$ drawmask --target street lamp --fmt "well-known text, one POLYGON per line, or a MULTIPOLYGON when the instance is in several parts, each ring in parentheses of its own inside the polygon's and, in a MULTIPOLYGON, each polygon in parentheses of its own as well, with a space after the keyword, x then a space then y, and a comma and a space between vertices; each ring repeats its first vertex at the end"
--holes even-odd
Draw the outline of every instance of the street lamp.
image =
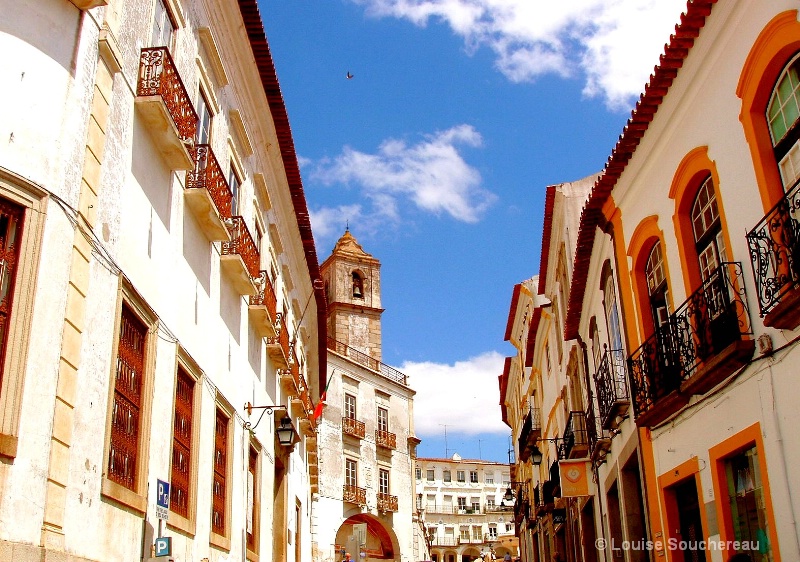
POLYGON ((293 446, 299 437, 292 424, 290 416, 284 416, 280 422, 280 426, 276 427, 276 432, 280 445, 287 447, 293 446))

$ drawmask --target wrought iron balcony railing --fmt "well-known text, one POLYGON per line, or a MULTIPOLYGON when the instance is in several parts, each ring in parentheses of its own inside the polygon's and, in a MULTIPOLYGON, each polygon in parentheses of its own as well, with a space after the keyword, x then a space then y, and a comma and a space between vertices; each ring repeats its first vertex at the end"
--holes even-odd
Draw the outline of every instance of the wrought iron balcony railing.
MULTIPOLYGON (((788 300, 787 296, 800 286, 800 182, 799 180, 747 235, 761 317, 779 308, 780 302, 788 300)), ((785 310, 790 319, 794 317, 795 322, 789 321, 766 322, 770 325, 780 328, 795 328, 791 323, 796 323, 797 315, 793 310, 785 310)), ((793 303, 787 303, 792 308, 797 309, 793 303)))
POLYGON ((602 428, 598 427, 598 422, 595 413, 594 407, 590 405, 586 412, 586 429, 589 455, 593 463, 602 464, 611 446, 611 439, 605 435, 602 428))
POLYGON ((260 277, 259 268, 260 256, 259 251, 242 216, 234 216, 231 220, 231 224, 229 228, 232 240, 222 243, 221 253, 223 256, 228 255, 236 255, 240 256, 244 264, 247 274, 251 281, 260 277))
POLYGON ((275 335, 267 338, 267 352, 270 357, 278 368, 288 368, 289 364, 290 344, 288 331, 283 314, 284 313, 276 312, 275 331, 275 335))
POLYGON ((366 505, 366 490, 357 486, 347 485, 343 485, 343 501, 361 506, 366 505))
POLYGON ((277 316, 277 298, 272 284, 266 271, 262 270, 258 279, 256 280, 257 290, 256 294, 249 297, 249 312, 250 318, 258 334, 263 337, 270 337, 275 335, 275 320, 277 316))
POLYGON ((198 118, 186 89, 177 71, 168 49, 165 46, 141 49, 139 72, 137 87, 137 97, 160 96, 165 105, 182 141, 192 141, 196 135, 198 123, 198 118))
POLYGON ((580 458, 584 457, 588 450, 588 438, 586 424, 585 412, 581 411, 571 411, 568 418, 561 443, 559 445, 559 458, 565 459, 580 458))
POLYGON ((398 511, 398 500, 397 496, 381 493, 377 493, 377 508, 379 512, 394 512, 398 511))
POLYGON ((401 384, 407 385, 407 380, 406 375, 390 366, 383 363, 372 357, 330 337, 327 340, 327 348, 330 350, 345 356, 366 367, 381 374, 385 377, 401 384))
POLYGON ((529 405, 529 410, 524 419, 518 442, 519 456, 521 461, 527 461, 535 447, 537 441, 541 435, 540 409, 529 405))
POLYGON ((352 418, 344 417, 342 419, 342 430, 344 434, 352 436, 361 439, 365 438, 365 426, 364 422, 352 418))
POLYGON ((618 418, 626 414, 629 406, 629 397, 626 377, 625 360, 623 350, 605 350, 595 376, 599 418, 604 429, 612 429, 618 425, 618 418))
POLYGON ((213 241, 230 241, 231 235, 225 225, 232 217, 231 213, 233 196, 224 174, 209 144, 193 145, 189 150, 194 165, 188 172, 186 178, 186 197, 187 203, 207 237, 213 241))
POLYGON ((690 394, 706 392, 722 380, 751 355, 754 347, 753 341, 743 337, 752 334, 740 263, 730 262, 721 264, 719 268, 627 359, 634 407, 638 425, 651 425, 663 420, 687 402, 690 394), (665 409, 656 408, 661 403, 665 409))
POLYGON ((448 537, 441 537, 434 535, 431 540, 431 546, 458 546, 459 543, 457 538, 452 536, 448 537))
POLYGON ((390 449, 396 449, 396 435, 388 431, 382 430, 376 430, 375 433, 376 444, 378 447, 382 447, 390 449))

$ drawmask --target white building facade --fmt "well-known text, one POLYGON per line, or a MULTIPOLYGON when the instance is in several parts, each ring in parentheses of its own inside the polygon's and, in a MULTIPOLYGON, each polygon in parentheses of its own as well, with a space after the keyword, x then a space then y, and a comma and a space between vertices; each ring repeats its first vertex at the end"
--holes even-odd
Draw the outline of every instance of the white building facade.
POLYGON ((325 363, 324 296, 307 211, 283 101, 256 1, 114 0, 1 2, 0 44, 11 56, 0 67, 5 87, 0 97, 3 147, 0 151, 0 467, 0 560, 150 560, 157 537, 171 537, 171 560, 301 560, 310 559, 311 480, 316 476, 313 409, 325 363), (281 422, 288 431, 288 446, 279 441, 281 422))
POLYGON ((514 498, 509 465, 490 461, 470 459, 463 459, 456 453, 450 458, 417 458, 415 472, 417 496, 416 500, 422 513, 430 545, 431 559, 435 562, 470 562, 491 551, 500 560, 507 553, 517 556, 517 544, 514 533, 514 498))

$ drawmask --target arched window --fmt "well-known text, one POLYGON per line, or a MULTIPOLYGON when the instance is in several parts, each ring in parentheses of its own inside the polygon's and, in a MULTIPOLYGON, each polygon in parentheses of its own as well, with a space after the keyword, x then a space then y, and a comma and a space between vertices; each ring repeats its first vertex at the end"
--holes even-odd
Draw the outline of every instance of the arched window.
POLYGON ((798 69, 800 65, 800 55, 796 55, 785 67, 772 91, 766 113, 775 158, 778 163, 782 181, 785 189, 792 187, 800 176, 800 127, 796 126, 800 116, 800 79, 798 69))
POLYGON ((691 214, 693 232, 702 281, 708 280, 714 273, 722 262, 727 261, 727 255, 716 196, 711 176, 709 176, 700 187, 694 201, 691 214))
POLYGON ((352 274, 352 292, 353 298, 362 299, 364 298, 363 278, 358 272, 354 271, 352 274))
POLYGON ((646 263, 645 271, 647 283, 649 301, 654 325, 657 329, 668 320, 668 311, 667 300, 668 292, 663 260, 663 256, 660 241, 657 241, 651 250, 646 263))

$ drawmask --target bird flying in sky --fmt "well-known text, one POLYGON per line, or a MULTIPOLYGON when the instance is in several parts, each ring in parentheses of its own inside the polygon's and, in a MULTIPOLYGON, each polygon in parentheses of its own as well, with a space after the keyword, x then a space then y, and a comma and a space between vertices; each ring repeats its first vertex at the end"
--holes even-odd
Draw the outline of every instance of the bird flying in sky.
POLYGON ((346 75, 347 80, 348 79, 351 79, 355 76, 348 71, 346 75))

